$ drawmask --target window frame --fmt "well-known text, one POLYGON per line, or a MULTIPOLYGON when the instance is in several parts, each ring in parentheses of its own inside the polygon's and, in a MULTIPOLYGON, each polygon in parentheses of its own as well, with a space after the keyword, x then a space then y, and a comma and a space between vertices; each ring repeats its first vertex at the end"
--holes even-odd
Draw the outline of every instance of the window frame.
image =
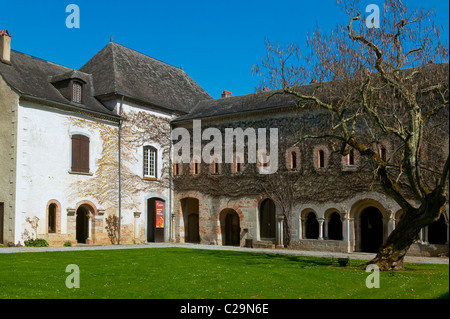
POLYGON ((79 104, 82 104, 83 102, 83 84, 79 81, 73 81, 72 84, 72 102, 79 104))
POLYGON ((150 180, 157 180, 158 178, 158 174, 157 170, 158 166, 158 150, 154 147, 148 145, 143 147, 143 179, 150 180), (151 170, 150 163, 150 158, 146 158, 151 155, 150 151, 153 152, 153 175, 150 174, 151 170))
POLYGON ((71 164, 69 173, 92 175, 89 168, 91 167, 90 162, 90 136, 82 133, 72 133, 71 136, 71 164), (78 150, 75 148, 77 147, 74 141, 78 141, 78 150), (81 155, 84 154, 85 158, 81 155), (87 167, 83 167, 84 164, 87 167))

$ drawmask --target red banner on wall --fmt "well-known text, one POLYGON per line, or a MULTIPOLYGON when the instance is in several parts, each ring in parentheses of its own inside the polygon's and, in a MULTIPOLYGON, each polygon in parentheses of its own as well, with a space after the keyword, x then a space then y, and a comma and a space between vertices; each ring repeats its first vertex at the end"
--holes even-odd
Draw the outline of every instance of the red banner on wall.
POLYGON ((156 228, 164 228, 164 203, 165 205, 164 201, 160 201, 156 200, 155 202, 156 218, 156 228))

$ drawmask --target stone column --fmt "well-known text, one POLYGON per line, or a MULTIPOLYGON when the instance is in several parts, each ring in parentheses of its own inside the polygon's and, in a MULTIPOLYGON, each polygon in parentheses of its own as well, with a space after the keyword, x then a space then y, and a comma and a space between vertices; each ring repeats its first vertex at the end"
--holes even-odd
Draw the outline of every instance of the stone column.
POLYGON ((428 226, 426 226, 422 229, 424 230, 424 235, 423 242, 424 244, 428 244, 429 243, 428 240, 428 226))
POLYGON ((323 218, 319 218, 318 220, 319 224, 319 238, 317 239, 322 240, 323 240, 323 228, 324 220, 323 218))
POLYGON ((328 228, 329 218, 325 219, 324 220, 324 239, 328 239, 328 228))
POLYGON ((136 244, 140 243, 140 238, 139 240, 140 234, 139 220, 141 213, 142 212, 134 212, 134 243, 136 244))
POLYGON ((387 235, 385 239, 388 237, 395 228, 395 213, 392 211, 387 211, 388 215, 387 226, 387 235))
POLYGON ((299 240, 303 239, 303 224, 304 222, 302 218, 300 216, 299 221, 299 240))
POLYGON ((88 238, 86 240, 86 244, 91 244, 93 243, 92 236, 92 225, 93 215, 90 213, 88 213, 87 216, 88 234, 88 238))
POLYGON ((283 239, 284 231, 283 225, 284 221, 284 216, 280 215, 278 216, 277 217, 277 241, 276 248, 284 248, 284 243, 283 239))

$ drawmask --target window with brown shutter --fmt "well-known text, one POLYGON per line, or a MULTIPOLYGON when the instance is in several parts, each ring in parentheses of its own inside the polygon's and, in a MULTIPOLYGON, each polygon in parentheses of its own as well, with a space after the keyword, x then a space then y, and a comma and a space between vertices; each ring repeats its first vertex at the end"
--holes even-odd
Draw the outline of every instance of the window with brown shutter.
POLYGON ((72 164, 71 171, 76 172, 89 173, 89 137, 82 135, 72 135, 72 164))

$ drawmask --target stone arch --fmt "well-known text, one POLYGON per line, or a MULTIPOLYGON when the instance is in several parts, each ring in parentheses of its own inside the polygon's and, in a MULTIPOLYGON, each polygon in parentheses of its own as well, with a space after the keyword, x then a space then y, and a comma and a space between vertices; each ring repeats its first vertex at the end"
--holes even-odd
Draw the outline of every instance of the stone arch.
POLYGON ((49 234, 60 234, 61 232, 61 205, 59 201, 53 199, 48 202, 46 206, 46 233, 49 234))
POLYGON ((201 243, 200 228, 200 200, 193 196, 188 196, 190 197, 185 197, 180 200, 181 219, 183 223, 184 242, 195 243, 201 243))
POLYGON ((349 215, 354 219, 355 245, 355 249, 359 251, 376 252, 380 246, 387 237, 388 223, 390 217, 387 210, 385 208, 379 201, 371 198, 366 198, 358 201, 353 204, 349 215))
POLYGON ((75 220, 75 232, 77 243, 86 244, 91 244, 95 243, 95 218, 98 214, 98 210, 95 204, 87 200, 83 200, 76 205, 75 212, 76 217, 75 220))
POLYGON ((342 240, 343 238, 343 217, 339 210, 332 208, 326 210, 324 215, 326 228, 325 235, 326 238, 332 240, 342 240))

